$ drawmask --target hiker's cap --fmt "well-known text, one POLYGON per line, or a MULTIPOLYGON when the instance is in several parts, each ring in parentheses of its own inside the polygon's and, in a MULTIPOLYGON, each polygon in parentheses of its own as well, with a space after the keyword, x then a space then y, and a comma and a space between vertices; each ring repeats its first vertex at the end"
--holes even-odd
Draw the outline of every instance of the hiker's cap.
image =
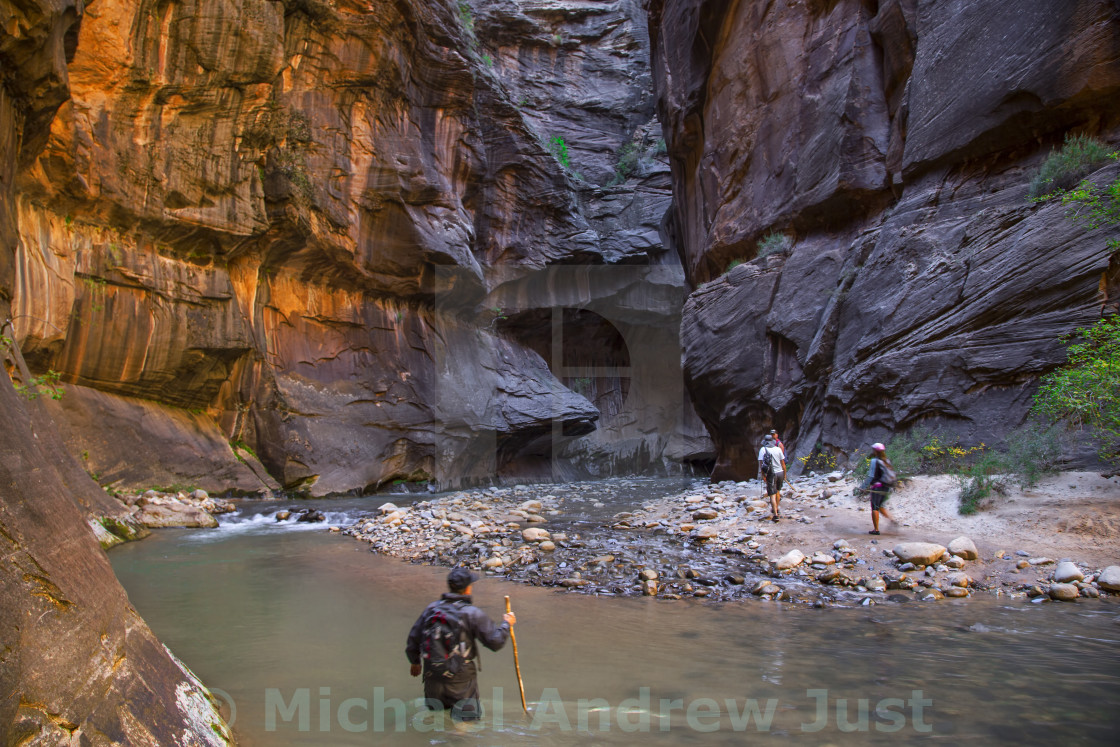
POLYGON ((777 434, 777 433, 776 429, 771 429, 769 433, 776 436, 777 434))
POLYGON ((877 442, 871 445, 872 450, 877 451, 885 451, 885 446, 881 443, 877 442))
POLYGON ((465 568, 459 567, 454 569, 448 574, 447 581, 449 588, 452 592, 461 592, 472 584, 479 577, 465 568))

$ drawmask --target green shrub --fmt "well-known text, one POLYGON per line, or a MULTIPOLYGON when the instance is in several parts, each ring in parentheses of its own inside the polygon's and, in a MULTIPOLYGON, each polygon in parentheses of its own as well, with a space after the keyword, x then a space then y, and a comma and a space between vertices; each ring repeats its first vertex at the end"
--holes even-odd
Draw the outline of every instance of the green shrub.
POLYGON ((1104 165, 1111 154, 1106 145, 1094 138, 1082 134, 1072 137, 1066 136, 1064 145, 1060 150, 1051 152, 1030 182, 1029 195, 1032 199, 1047 199, 1072 189, 1087 175, 1104 165))
POLYGON ((1023 489, 1035 487, 1043 476, 1057 473, 1061 453, 1060 434, 1054 425, 1044 426, 1032 421, 1012 433, 1008 439, 1007 453, 1005 457, 1007 470, 1017 476, 1017 484, 1023 489))
POLYGON ((963 515, 972 514, 979 510, 981 502, 995 492, 1003 494, 1007 491, 1008 476, 1004 459, 998 454, 989 452, 983 454, 973 464, 963 465, 956 470, 955 474, 960 488, 959 497, 959 512, 963 515))
POLYGON ((1065 423, 1072 428, 1086 428, 1100 443, 1099 455, 1103 459, 1120 465, 1120 316, 1113 315, 1100 320, 1090 328, 1078 328, 1074 333, 1074 341, 1067 350, 1068 360, 1064 365, 1043 377, 1032 407, 1032 415, 1047 423, 1065 423))
POLYGON ((758 258, 762 258, 775 253, 788 253, 792 243, 790 237, 776 232, 771 232, 759 241, 756 256, 758 258))
POLYGON ((568 149, 564 140, 562 137, 557 136, 550 138, 549 143, 550 150, 564 168, 569 169, 571 164, 569 158, 568 149))
POLYGON ((637 171, 640 160, 640 151, 637 145, 631 142, 623 144, 618 153, 618 158, 615 169, 615 173, 607 186, 615 186, 623 182, 637 171))

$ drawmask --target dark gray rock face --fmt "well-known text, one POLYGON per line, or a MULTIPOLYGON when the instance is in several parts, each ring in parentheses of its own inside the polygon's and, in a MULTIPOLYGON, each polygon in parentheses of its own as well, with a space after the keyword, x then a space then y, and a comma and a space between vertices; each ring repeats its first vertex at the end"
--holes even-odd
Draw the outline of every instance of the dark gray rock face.
MULTIPOLYGON (((715 477, 754 476, 758 439, 774 425, 798 457, 820 448, 843 457, 918 423, 944 427, 968 443, 996 444, 1025 418, 1039 376, 1064 359, 1059 338, 1116 306, 1118 265, 1106 248, 1106 230, 1088 231, 1057 204, 1033 204, 1025 197, 1031 172, 1069 130, 1116 140, 1120 121, 1120 60, 1115 43, 1119 19, 1114 3, 1091 2, 1068 5, 936 2, 726 4, 699 0, 649 1, 658 101, 674 174, 674 204, 668 227, 696 289, 686 304, 681 329, 685 373, 691 395, 720 452, 715 477)), ((1117 178, 1113 166, 1093 176, 1098 182, 1117 178)))

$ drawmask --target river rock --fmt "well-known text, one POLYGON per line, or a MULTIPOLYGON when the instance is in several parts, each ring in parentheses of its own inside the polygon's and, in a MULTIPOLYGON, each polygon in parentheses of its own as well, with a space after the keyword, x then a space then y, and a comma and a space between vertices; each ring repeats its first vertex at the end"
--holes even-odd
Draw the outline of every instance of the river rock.
POLYGON ((1105 568, 1097 578, 1097 582, 1101 588, 1113 591, 1120 592, 1120 566, 1113 565, 1105 568))
POLYGON ((920 542, 905 542, 893 547, 892 553, 904 563, 908 562, 923 566, 932 564, 941 558, 946 551, 945 547, 934 543, 920 542))
POLYGON ((656 596, 658 588, 656 580, 648 579, 640 580, 640 586, 643 596, 656 596))
POLYGON ((482 567, 486 569, 491 569, 500 567, 504 565, 504 560, 500 557, 491 557, 482 562, 482 567))
POLYGON ((972 540, 964 535, 955 539, 950 542, 947 549, 950 554, 958 556, 966 560, 976 560, 979 556, 978 550, 972 540))
POLYGON ((660 577, 656 570, 649 568, 643 568, 638 575, 640 580, 651 581, 655 581, 660 577))
POLYGON ((521 535, 523 540, 527 542, 541 542, 552 539, 550 533, 545 529, 537 527, 531 527, 522 530, 521 535))
POLYGON ((836 562, 834 557, 828 553, 817 552, 811 557, 809 562, 812 564, 818 564, 831 565, 836 562))
POLYGON ((974 585, 974 580, 968 574, 962 573, 953 573, 948 576, 947 581, 953 586, 967 588, 974 585))
MULTIPOLYGON (((275 516, 275 521, 284 521, 288 520, 291 516, 291 512, 287 510, 283 510, 277 512, 275 516)), ((365 531, 370 531, 370 529, 366 529, 365 531)))
POLYGON ((1064 583, 1056 583, 1049 585, 1048 594, 1051 599, 1062 601, 1075 601, 1080 595, 1080 591, 1076 585, 1064 583))
POLYGON ((708 525, 710 526, 703 526, 696 530, 693 536, 698 540, 703 541, 707 541, 718 537, 719 533, 715 527, 708 525))
POLYGON ((1052 564, 1055 562, 1052 558, 1044 557, 1033 557, 1028 560, 1029 566, 1035 566, 1052 564))
POLYGON ((576 588, 586 586, 590 583, 589 581, 581 578, 566 578, 560 581, 560 586, 567 588, 576 588))
POLYGON ((945 595, 938 589, 934 588, 929 590, 922 598, 923 601, 935 601, 943 599, 945 595))
POLYGON ((807 558, 799 549, 792 549, 773 563, 778 570, 787 570, 798 566, 807 558))
POLYGON ((1063 561, 1058 563, 1054 571, 1052 579, 1055 583, 1061 584, 1084 580, 1084 573, 1078 568, 1076 564, 1070 561, 1063 561))
POLYGON ((956 586, 955 586, 942 590, 942 594, 946 597, 957 598, 963 598, 967 597, 971 594, 967 588, 956 586))
POLYGON ((196 506, 176 502, 172 503, 150 503, 144 506, 133 517, 142 525, 152 528, 175 527, 210 528, 217 527, 219 523, 211 514, 196 506))
POLYGON ((553 541, 549 540, 543 540, 538 545, 538 549, 543 552, 551 553, 556 550, 556 546, 553 541))
POLYGON ((692 513, 692 518, 697 521, 702 520, 708 520, 718 518, 719 513, 716 509, 710 508, 704 508, 696 511, 692 513))

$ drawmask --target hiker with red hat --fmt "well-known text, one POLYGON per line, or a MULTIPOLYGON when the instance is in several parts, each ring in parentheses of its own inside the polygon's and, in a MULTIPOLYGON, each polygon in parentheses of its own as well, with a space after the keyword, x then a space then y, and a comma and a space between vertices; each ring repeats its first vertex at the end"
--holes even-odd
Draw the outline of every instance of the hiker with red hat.
POLYGON ((860 490, 869 492, 873 527, 869 534, 874 535, 879 535, 879 514, 893 522, 894 520, 886 510, 885 503, 888 499, 890 490, 897 481, 897 476, 891 463, 885 452, 885 445, 877 442, 871 445, 872 451, 869 468, 869 473, 860 490))

